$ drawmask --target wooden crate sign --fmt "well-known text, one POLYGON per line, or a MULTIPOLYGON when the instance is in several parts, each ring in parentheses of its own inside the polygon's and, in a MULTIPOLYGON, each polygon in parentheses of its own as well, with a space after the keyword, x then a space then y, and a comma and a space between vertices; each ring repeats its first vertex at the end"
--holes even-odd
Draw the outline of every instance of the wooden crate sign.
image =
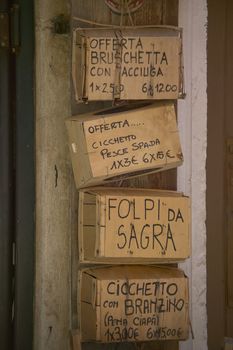
POLYGON ((79 258, 81 263, 138 263, 165 262, 182 260, 188 258, 190 254, 190 199, 177 192, 140 189, 97 187, 79 191, 79 258))
POLYGON ((112 181, 148 173, 169 169, 181 165, 183 160, 177 127, 175 109, 173 103, 159 103, 146 105, 140 104, 118 107, 95 113, 81 116, 75 116, 68 119, 66 123, 69 135, 69 143, 75 179, 78 188, 92 186, 108 181, 112 181))
POLYGON ((117 342, 128 342, 166 340, 183 340, 187 339, 189 334, 188 315, 188 280, 182 271, 175 268, 148 266, 132 266, 122 265, 122 266, 94 268, 85 270, 80 272, 79 281, 79 296, 78 300, 80 320, 80 333, 82 342, 89 342, 93 341, 106 343, 117 342))
POLYGON ((89 30, 75 30, 73 36, 73 79, 75 90, 76 99, 93 101, 118 99, 129 100, 162 99, 176 99, 182 95, 182 59, 181 30, 175 27, 171 29, 161 27, 156 29, 120 30, 105 30, 101 29, 89 30))

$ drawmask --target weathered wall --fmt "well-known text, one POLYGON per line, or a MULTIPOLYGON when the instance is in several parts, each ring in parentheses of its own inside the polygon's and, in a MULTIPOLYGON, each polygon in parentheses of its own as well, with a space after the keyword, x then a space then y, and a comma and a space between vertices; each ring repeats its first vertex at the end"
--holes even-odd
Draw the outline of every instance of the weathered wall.
POLYGON ((194 339, 183 343, 180 348, 190 350, 203 350, 207 349, 207 337, 206 286, 206 228, 205 224, 206 216, 206 158, 207 136, 207 54, 206 50, 207 42, 207 34, 206 30, 207 22, 207 4, 206 0, 180 0, 179 5, 179 25, 184 28, 185 86, 187 94, 186 99, 178 102, 178 113, 180 129, 184 152, 185 165, 178 170, 178 189, 183 190, 185 194, 190 194, 192 202, 192 254, 191 259, 182 265, 190 278, 191 321, 194 334, 194 339))
POLYGON ((52 19, 59 14, 69 15, 68 2, 63 0, 46 1, 39 0, 35 1, 36 32, 36 87, 35 91, 36 105, 36 236, 36 269, 35 292, 35 307, 34 348, 39 350, 52 349, 62 350, 69 349, 70 307, 70 236, 71 219, 70 208, 74 190, 73 181, 68 152, 68 147, 65 147, 67 137, 64 123, 64 119, 70 115, 70 36, 54 34, 52 30, 52 19))
POLYGON ((225 333, 225 262, 226 253, 225 250, 223 226, 224 227, 224 159, 225 147, 224 143, 225 95, 225 79, 226 22, 226 0, 220 2, 217 0, 208 0, 208 12, 209 16, 208 25, 208 138, 207 171, 207 250, 208 292, 207 296, 208 304, 208 340, 209 348, 215 350, 220 349, 223 344, 225 333))

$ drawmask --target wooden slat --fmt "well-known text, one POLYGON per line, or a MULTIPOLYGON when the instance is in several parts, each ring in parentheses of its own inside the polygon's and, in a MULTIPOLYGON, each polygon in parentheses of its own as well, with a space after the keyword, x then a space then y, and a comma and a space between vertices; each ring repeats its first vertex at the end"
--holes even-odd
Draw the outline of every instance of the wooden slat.
POLYGON ((219 0, 212 0, 208 2, 208 103, 207 164, 207 191, 206 195, 207 217, 207 301, 208 327, 208 343, 209 349, 217 350, 221 348, 225 334, 225 319, 226 315, 225 306, 225 287, 224 283, 225 275, 226 256, 223 239, 224 211, 224 176, 223 172, 225 147, 224 146, 224 122, 225 108, 224 104, 225 98, 224 81, 225 59, 224 55, 225 51, 226 4, 226 0, 219 2, 219 0), (215 56, 216 50, 222 54, 215 56), (218 83, 218 88, 216 88, 216 80, 218 83))
MULTIPOLYGON (((228 138, 227 142, 226 163, 226 171, 227 175, 226 188, 226 214, 227 224, 226 228, 227 242, 227 296, 227 303, 230 310, 228 311, 229 315, 232 313, 233 305, 233 272, 232 274, 233 268, 233 253, 232 255, 233 247, 233 190, 233 138, 228 138)), ((231 328, 228 327, 228 336, 232 335, 231 328)), ((233 318, 228 316, 228 322, 233 318)))
POLYGON ((226 226, 227 232, 226 231, 227 239, 226 244, 227 250, 227 285, 228 305, 226 325, 226 332, 225 336, 233 338, 233 119, 232 115, 233 105, 232 95, 233 81, 233 70, 232 66, 233 54, 233 47, 232 43, 233 39, 233 2, 230 0, 226 0, 226 40, 225 55, 226 55, 224 64, 225 68, 225 135, 228 139, 227 144, 228 144, 227 151, 227 176, 226 201, 227 199, 225 210, 226 210, 227 228, 226 226))

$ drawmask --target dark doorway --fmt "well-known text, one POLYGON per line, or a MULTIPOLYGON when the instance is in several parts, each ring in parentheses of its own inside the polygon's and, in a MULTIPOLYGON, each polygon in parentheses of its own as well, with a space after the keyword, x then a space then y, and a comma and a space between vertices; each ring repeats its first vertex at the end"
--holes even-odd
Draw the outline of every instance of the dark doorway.
POLYGON ((1 27, 1 35, 3 32, 7 42, 0 49, 0 158, 0 193, 1 197, 0 206, 0 256, 1 262, 0 267, 2 282, 0 286, 0 298, 1 302, 0 319, 0 342, 2 350, 8 350, 12 349, 23 350, 32 350, 33 326, 33 291, 34 269, 34 202, 35 198, 34 181, 34 114, 33 91, 34 30, 33 15, 33 2, 28 0, 21 0, 16 3, 5 0, 0 3, 1 18, 5 17, 5 23, 1 27))

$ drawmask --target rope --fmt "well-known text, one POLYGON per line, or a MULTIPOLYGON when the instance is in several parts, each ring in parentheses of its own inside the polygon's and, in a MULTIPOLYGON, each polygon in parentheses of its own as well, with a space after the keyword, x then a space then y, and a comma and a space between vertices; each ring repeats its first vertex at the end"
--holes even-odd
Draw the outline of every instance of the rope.
POLYGON ((124 9, 124 0, 121 0, 121 4, 120 7, 121 5, 120 10, 121 10, 120 17, 120 27, 124 26, 123 25, 123 21, 124 9))
POLYGON ((126 5, 129 18, 132 26, 134 26, 134 24, 131 13, 128 3, 128 0, 125 0, 126 5))
MULTIPOLYGON (((96 21, 87 20, 76 16, 72 18, 74 19, 73 20, 85 23, 90 24, 97 26, 99 26, 102 28, 98 28, 104 30, 109 27, 109 28, 116 29, 132 29, 132 26, 127 26, 113 25, 104 23, 94 22, 96 21)), ((164 29, 181 32, 183 30, 180 28, 175 26, 163 25, 135 25, 134 28, 135 29, 151 28, 164 29)), ((93 30, 97 28, 92 27, 82 28, 80 26, 79 28, 75 28, 75 30, 93 30)))

